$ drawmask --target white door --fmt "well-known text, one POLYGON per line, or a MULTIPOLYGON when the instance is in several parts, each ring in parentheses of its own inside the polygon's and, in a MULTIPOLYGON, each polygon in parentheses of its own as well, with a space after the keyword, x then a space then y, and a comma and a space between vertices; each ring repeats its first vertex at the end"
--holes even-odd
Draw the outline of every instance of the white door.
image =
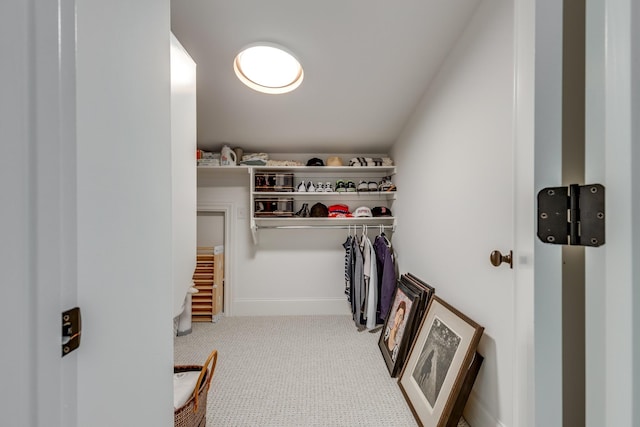
POLYGON ((1 362, 5 368, 0 403, 3 425, 60 427, 129 425, 172 426, 172 395, 171 374, 173 365, 171 255, 171 161, 169 73, 169 5, 155 2, 102 1, 52 2, 9 0, 0 5, 1 42, 0 119, 2 134, 0 161, 2 200, 0 255, 2 282, 1 317, 6 327, 1 362), (81 306, 83 321, 81 348, 61 359, 61 311, 76 305, 81 306))
POLYGON ((539 11, 534 3, 489 1, 480 4, 473 19, 444 64, 392 154, 398 164, 398 199, 394 204, 402 216, 393 239, 398 248, 400 269, 422 276, 436 287, 436 293, 486 327, 480 350, 487 358, 465 412, 472 425, 503 425, 512 426, 557 425, 561 420, 561 337, 555 321, 560 316, 559 307, 553 307, 560 281, 560 248, 535 243, 535 188, 560 184, 560 157, 552 154, 560 151, 561 71, 562 53, 557 46, 557 37, 562 31, 561 9, 552 4, 539 11), (495 248, 504 253, 514 250, 514 270, 505 265, 495 269, 489 263, 489 255, 495 248), (541 400, 545 418, 553 423, 537 422, 534 404, 537 384, 551 391, 541 400), (540 296, 535 293, 534 274, 539 268, 552 281, 540 287, 540 296), (536 369, 538 338, 542 342, 547 369, 536 369), (534 315, 539 316, 534 303, 544 307, 534 331, 534 315), (545 151, 558 161, 542 162, 545 151), (557 267, 544 270, 544 261, 557 267), (533 168, 537 161, 547 170, 533 168))
POLYGON ((75 180, 75 143, 74 6, 72 2, 44 2, 9 0, 0 4, 1 54, 0 126, 2 133, 0 161, 2 197, 0 253, 2 301, 0 316, 7 327, 3 340, 2 363, 6 373, 0 407, 4 424, 19 426, 74 426, 76 394, 76 353, 62 359, 61 312, 76 305, 75 180))
POLYGON ((506 63, 505 57, 494 54, 510 49, 499 43, 511 37, 501 33, 497 36, 491 31, 508 31, 504 19, 505 4, 500 2, 482 2, 460 44, 450 55, 441 77, 431 83, 432 100, 421 106, 394 153, 399 165, 420 171, 411 177, 398 170, 399 185, 403 190, 395 204, 402 212, 402 221, 394 238, 403 251, 400 255, 401 268, 424 274, 440 291, 440 295, 474 316, 487 329, 480 351, 488 357, 465 412, 474 425, 552 426, 563 425, 562 370, 561 247, 541 243, 536 237, 536 193, 541 188, 561 185, 562 79, 562 4, 554 0, 531 2, 522 0, 513 4, 514 68, 513 92, 504 82, 512 77, 499 66, 493 68, 486 64, 506 63), (489 267, 489 254, 494 248, 504 252, 514 249, 514 269, 489 267), (513 122, 509 122, 512 95, 514 103, 513 122), (441 105, 450 107, 451 114, 441 114, 441 105), (496 117, 505 117, 503 126, 496 125, 496 117))

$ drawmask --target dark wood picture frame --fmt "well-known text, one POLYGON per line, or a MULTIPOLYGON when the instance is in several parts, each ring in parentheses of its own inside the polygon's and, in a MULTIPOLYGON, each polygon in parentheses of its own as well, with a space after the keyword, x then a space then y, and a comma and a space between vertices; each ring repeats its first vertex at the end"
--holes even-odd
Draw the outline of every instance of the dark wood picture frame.
POLYGON ((429 427, 443 427, 456 426, 481 362, 483 358, 476 358, 476 350, 484 328, 438 297, 433 295, 397 382, 419 425, 429 427))
POLYGON ((411 344, 423 318, 431 298, 435 293, 435 288, 410 273, 406 273, 401 276, 400 280, 421 290, 421 295, 420 312, 417 312, 413 327, 411 344))
POLYGON ((425 313, 428 304, 435 291, 434 288, 411 274, 407 273, 402 275, 397 282, 397 288, 401 284, 419 296, 415 310, 411 318, 407 320, 403 334, 406 338, 398 352, 395 358, 389 353, 389 349, 384 346, 388 343, 387 338, 387 334, 395 321, 395 313, 394 308, 399 303, 396 301, 397 295, 394 293, 392 300, 392 306, 389 311, 389 315, 385 321, 379 340, 379 346, 383 355, 391 376, 396 377, 402 369, 408 351, 411 347, 413 340, 425 313))
POLYGON ((392 377, 396 377, 402 366, 411 343, 413 325, 415 324, 415 317, 417 312, 420 311, 421 294, 418 288, 407 284, 399 280, 393 295, 392 302, 390 309, 379 338, 378 344, 390 374, 392 377))

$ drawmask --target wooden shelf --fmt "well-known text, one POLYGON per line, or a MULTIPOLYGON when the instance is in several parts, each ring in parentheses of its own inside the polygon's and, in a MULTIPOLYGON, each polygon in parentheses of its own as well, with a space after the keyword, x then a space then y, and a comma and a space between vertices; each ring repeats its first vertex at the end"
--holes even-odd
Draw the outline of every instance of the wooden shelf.
POLYGON ((223 253, 214 254, 214 247, 198 247, 196 268, 193 275, 194 287, 199 291, 192 295, 192 322, 212 322, 215 316, 222 311, 224 271, 224 262, 223 253))

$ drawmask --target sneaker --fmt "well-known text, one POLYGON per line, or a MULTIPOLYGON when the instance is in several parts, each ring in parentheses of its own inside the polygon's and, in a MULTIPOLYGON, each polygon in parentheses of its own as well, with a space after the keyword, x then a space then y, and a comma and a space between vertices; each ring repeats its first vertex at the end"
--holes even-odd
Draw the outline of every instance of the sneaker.
POLYGON ((316 190, 315 186, 313 185, 312 181, 309 181, 307 184, 306 191, 309 192, 315 192, 316 190))
POLYGON ((372 192, 373 191, 378 191, 378 184, 375 182, 372 181, 368 182, 368 191, 372 192))
POLYGON ((335 191, 340 193, 348 191, 347 190, 347 188, 345 182, 341 180, 338 180, 336 183, 336 187, 335 191))
POLYGON ((348 181, 346 185, 346 191, 349 192, 356 192, 356 187, 354 182, 352 181, 348 181))
POLYGON ((298 192, 306 192, 306 187, 304 179, 303 181, 301 181, 296 190, 298 192))
POLYGON ((369 191, 368 183, 365 181, 363 181, 361 180, 358 185, 357 190, 359 192, 365 192, 369 191))
POLYGON ((325 192, 334 192, 331 182, 326 182, 324 189, 325 192))
POLYGON ((316 185, 315 193, 316 192, 323 192, 325 191, 323 187, 323 184, 320 182, 319 181, 316 185))
POLYGON ((392 191, 396 191, 396 186, 392 183, 390 175, 389 177, 384 177, 380 182, 378 187, 379 191, 383 191, 387 192, 392 191))

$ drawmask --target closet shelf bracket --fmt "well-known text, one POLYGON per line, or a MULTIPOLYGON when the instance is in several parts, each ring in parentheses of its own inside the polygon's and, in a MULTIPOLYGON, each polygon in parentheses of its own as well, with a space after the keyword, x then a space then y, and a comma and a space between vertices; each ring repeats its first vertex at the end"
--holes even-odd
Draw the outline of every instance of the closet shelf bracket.
POLYGON ((251 223, 251 225, 250 226, 252 238, 254 245, 257 245, 258 243, 258 237, 257 233, 258 229, 257 225, 256 225, 254 220, 252 218, 251 223))

